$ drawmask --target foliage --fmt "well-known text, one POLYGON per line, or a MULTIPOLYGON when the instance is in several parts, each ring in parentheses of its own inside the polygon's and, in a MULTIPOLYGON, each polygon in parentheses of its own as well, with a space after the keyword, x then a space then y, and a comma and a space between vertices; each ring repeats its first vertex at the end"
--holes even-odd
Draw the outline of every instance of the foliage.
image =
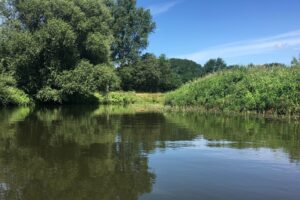
POLYGON ((28 104, 32 99, 40 103, 90 103, 98 102, 99 96, 94 97, 94 93, 101 93, 105 96, 105 100, 99 102, 132 102, 131 97, 116 97, 114 93, 107 94, 120 88, 125 91, 150 92, 163 92, 173 90, 185 83, 208 74, 224 70, 224 72, 209 76, 187 85, 173 93, 169 93, 168 103, 172 105, 200 105, 209 109, 213 108, 235 110, 248 110, 260 112, 269 111, 286 114, 299 112, 298 85, 298 77, 299 59, 293 59, 290 69, 284 69, 284 65, 276 63, 262 65, 260 69, 250 64, 248 70, 240 69, 240 66, 229 66, 220 58, 210 60, 203 66, 189 60, 175 59, 167 59, 165 55, 158 56, 148 53, 142 55, 143 50, 147 47, 149 34, 156 28, 149 10, 137 7, 136 0, 2 0, 0 4, 0 17, 2 22, 0 28, 0 104, 5 105, 9 104, 18 105, 28 104), (232 71, 227 73, 224 69, 232 71))
POLYGON ((164 95, 160 93, 144 93, 126 92, 111 92, 106 94, 96 93, 95 95, 97 98, 100 104, 120 105, 137 104, 162 104, 164 95))
POLYGON ((0 105, 27 105, 31 103, 30 98, 21 90, 16 88, 15 85, 15 81, 11 76, 7 75, 0 74, 0 105))
POLYGON ((177 90, 166 95, 166 104, 174 106, 194 106, 203 107, 206 109, 226 110, 235 111, 253 111, 261 113, 269 112, 279 114, 291 114, 300 115, 300 68, 298 67, 289 68, 279 67, 252 67, 250 68, 242 68, 223 71, 209 75, 187 84, 177 90))
POLYGON ((97 93, 95 95, 97 98, 100 104, 104 104, 121 105, 132 104, 137 102, 139 100, 134 92, 111 92, 107 94, 103 94, 97 93))
POLYGON ((175 74, 177 74, 181 80, 182 83, 185 83, 201 76, 203 72, 201 65, 193 61, 185 59, 181 59, 171 58, 170 61, 171 68, 175 74))
POLYGON ((163 55, 158 58, 154 55, 149 53, 142 56, 137 62, 132 65, 123 66, 119 70, 119 75, 122 81, 122 88, 127 91, 133 90, 143 92, 158 92, 171 90, 177 88, 181 83, 179 78, 171 69, 170 61, 163 55))
POLYGON ((203 69, 203 74, 207 74, 221 70, 226 69, 227 67, 227 66, 224 60, 220 58, 216 58, 218 59, 211 59, 204 64, 203 69))
POLYGON ((298 58, 298 59, 294 57, 291 62, 291 66, 294 67, 300 67, 300 58, 298 58))
POLYGON ((109 6, 111 7, 113 19, 113 33, 115 39, 112 46, 112 56, 114 61, 121 66, 128 65, 132 64, 137 61, 142 50, 146 48, 148 44, 148 37, 151 32, 155 29, 155 24, 152 20, 150 10, 146 10, 143 8, 136 8, 136 0, 113 0, 109 2, 109 6))
POLYGON ((1 64, 14 76, 18 87, 31 96, 43 102, 63 102, 69 100, 68 95, 78 95, 83 97, 88 96, 96 90, 105 90, 117 87, 119 83, 114 73, 114 69, 106 66, 110 64, 111 48, 113 40, 113 32, 110 27, 113 21, 110 10, 104 1, 94 0, 45 0, 21 1, 9 0, 1 6, 4 22, 1 26, 0 49, 1 64), (91 64, 86 64, 83 67, 82 60, 86 60, 91 64), (111 81, 117 81, 112 84, 111 81))
POLYGON ((83 99, 87 99, 92 98, 94 92, 99 91, 105 91, 107 92, 119 88, 119 79, 114 70, 114 68, 106 65, 100 65, 94 66, 87 61, 82 61, 72 70, 65 71, 55 77, 51 88, 48 86, 39 91, 37 95, 37 99, 43 102, 51 102, 55 103, 70 102, 74 102, 74 99, 82 97, 83 99))

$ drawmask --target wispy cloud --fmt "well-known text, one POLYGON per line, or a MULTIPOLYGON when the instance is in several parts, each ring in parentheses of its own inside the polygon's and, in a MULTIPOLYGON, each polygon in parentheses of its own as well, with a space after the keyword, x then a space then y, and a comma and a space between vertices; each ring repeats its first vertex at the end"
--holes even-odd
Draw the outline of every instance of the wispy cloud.
POLYGON ((153 5, 148 7, 148 10, 149 8, 153 16, 158 15, 164 13, 168 11, 172 8, 178 4, 182 2, 182 0, 176 0, 174 1, 175 0, 164 3, 153 5))
POLYGON ((256 40, 240 41, 236 42, 213 47, 209 49, 185 55, 179 56, 181 58, 189 59, 193 60, 197 62, 202 62, 212 58, 220 57, 225 58, 231 58, 243 56, 259 54, 272 52, 280 49, 293 48, 299 47, 300 43, 300 29, 295 31, 289 32, 282 34, 268 37, 264 38, 254 39, 256 40))

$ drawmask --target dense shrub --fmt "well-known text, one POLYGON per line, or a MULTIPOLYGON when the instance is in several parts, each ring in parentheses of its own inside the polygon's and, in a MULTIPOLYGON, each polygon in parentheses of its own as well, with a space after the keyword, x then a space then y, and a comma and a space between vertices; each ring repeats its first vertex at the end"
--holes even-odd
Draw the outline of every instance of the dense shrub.
POLYGON ((79 98, 84 104, 86 101, 90 103, 93 98, 93 93, 97 91, 105 91, 107 92, 119 88, 120 81, 118 77, 115 72, 114 68, 108 65, 93 65, 87 61, 81 61, 73 70, 69 70, 54 76, 51 86, 48 86, 41 89, 36 96, 37 100, 41 102, 48 103, 69 103, 80 102, 79 98))
POLYGON ((300 67, 293 67, 289 68, 281 67, 253 67, 251 68, 242 68, 222 71, 206 76, 195 81, 191 82, 176 90, 167 94, 165 102, 166 104, 174 106, 193 106, 202 107, 206 109, 211 109, 235 111, 255 111, 261 113, 269 112, 279 114, 300 114, 300 67))
POLYGON ((0 105, 26 105, 30 104, 30 98, 21 90, 16 88, 15 85, 15 81, 12 77, 8 75, 4 75, 0 74, 0 105))

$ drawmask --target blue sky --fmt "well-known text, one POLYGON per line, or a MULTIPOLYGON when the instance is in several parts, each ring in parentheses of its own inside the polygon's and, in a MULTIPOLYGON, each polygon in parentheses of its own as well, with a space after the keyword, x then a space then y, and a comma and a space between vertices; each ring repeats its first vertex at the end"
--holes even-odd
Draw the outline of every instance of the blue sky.
POLYGON ((274 62, 289 63, 293 57, 299 56, 300 52, 300 0, 137 0, 139 6, 150 9, 157 25, 157 29, 150 37, 150 43, 147 51, 155 53, 157 55, 164 53, 169 57, 187 58, 202 64, 211 58, 222 57, 229 64, 244 64, 253 63, 258 64, 274 62))

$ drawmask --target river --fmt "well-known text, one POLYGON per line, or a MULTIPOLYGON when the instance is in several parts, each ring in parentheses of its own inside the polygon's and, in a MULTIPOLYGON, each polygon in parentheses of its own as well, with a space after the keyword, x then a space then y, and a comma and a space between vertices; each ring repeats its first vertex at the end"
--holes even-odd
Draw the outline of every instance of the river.
POLYGON ((157 112, 140 111, 119 107, 64 106, 66 107, 6 108, 0 109, 0 199, 41 200, 92 200, 96 199, 107 200, 140 200, 215 199, 226 200, 238 199, 261 200, 270 199, 274 200, 278 199, 300 200, 300 123, 295 121, 262 119, 240 116, 233 117, 217 114, 157 112))

